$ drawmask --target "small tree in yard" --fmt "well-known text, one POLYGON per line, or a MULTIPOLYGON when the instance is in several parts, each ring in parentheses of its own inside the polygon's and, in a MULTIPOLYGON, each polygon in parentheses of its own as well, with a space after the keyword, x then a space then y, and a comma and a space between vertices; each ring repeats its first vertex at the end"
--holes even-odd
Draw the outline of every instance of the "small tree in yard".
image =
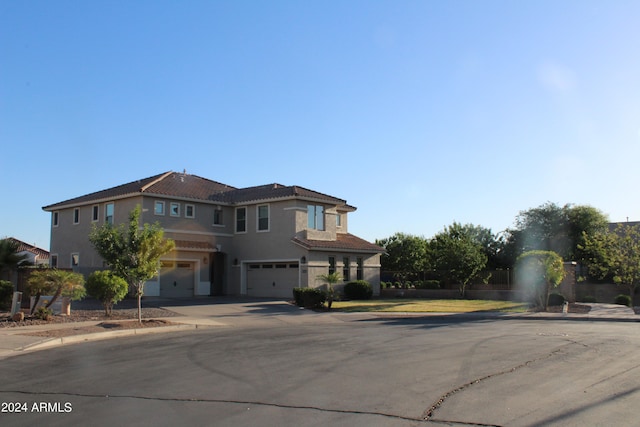
POLYGON ((83 298, 86 293, 84 285, 84 275, 64 270, 52 269, 46 269, 39 269, 32 272, 28 279, 28 288, 31 295, 35 297, 35 301, 30 314, 33 314, 41 296, 46 295, 52 295, 53 297, 44 308, 49 308, 60 296, 67 297, 72 300, 77 300, 83 298))
POLYGON ((128 284, 124 279, 116 275, 111 271, 107 270, 97 271, 89 275, 86 286, 89 295, 101 301, 105 310, 105 315, 109 317, 112 313, 113 305, 120 301, 126 296, 128 289, 128 284))
POLYGON ((336 272, 332 273, 321 275, 317 276, 317 279, 323 281, 327 286, 327 307, 330 311, 335 295, 335 290, 333 286, 342 280, 342 278, 340 274, 336 272))
POLYGON ((547 308, 549 294, 551 289, 558 286, 562 282, 565 272, 562 258, 556 253, 552 251, 547 251, 535 250, 526 252, 518 257, 516 263, 516 271, 519 284, 523 285, 528 292, 532 297, 533 303, 542 310, 546 310, 547 308))
POLYGON ((145 223, 141 228, 139 225, 140 205, 129 213, 129 224, 127 228, 123 223, 117 227, 107 223, 100 227, 95 227, 90 234, 89 239, 99 254, 109 265, 115 274, 125 279, 134 291, 138 304, 138 321, 142 323, 141 305, 144 283, 155 276, 159 268, 160 257, 174 249, 175 245, 173 240, 164 238, 164 232, 158 223, 152 225, 145 223))

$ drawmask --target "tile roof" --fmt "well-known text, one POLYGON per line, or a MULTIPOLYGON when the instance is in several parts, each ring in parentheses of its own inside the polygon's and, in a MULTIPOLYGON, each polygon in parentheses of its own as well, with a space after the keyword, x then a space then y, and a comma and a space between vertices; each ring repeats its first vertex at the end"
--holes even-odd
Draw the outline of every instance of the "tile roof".
POLYGON ((207 242, 196 241, 182 240, 174 240, 176 245, 176 249, 181 250, 200 250, 213 251, 214 247, 211 243, 207 242))
POLYGON ((279 184, 271 184, 239 189, 231 186, 194 175, 175 172, 166 172, 161 174, 71 199, 43 207, 44 211, 50 211, 64 207, 92 203, 99 201, 149 194, 231 204, 236 204, 293 197, 327 202, 349 210, 356 210, 353 206, 348 206, 344 200, 298 186, 286 186, 279 184))
POLYGON ((16 252, 20 253, 25 251, 30 252, 38 256, 42 259, 49 259, 50 254, 49 251, 42 249, 19 240, 12 237, 7 238, 15 243, 16 243, 18 247, 16 252))
POLYGON ((334 241, 318 240, 306 239, 297 237, 293 238, 293 242, 309 250, 327 250, 352 251, 378 253, 383 253, 384 249, 377 245, 371 243, 352 234, 347 233, 345 234, 337 234, 337 239, 334 241))

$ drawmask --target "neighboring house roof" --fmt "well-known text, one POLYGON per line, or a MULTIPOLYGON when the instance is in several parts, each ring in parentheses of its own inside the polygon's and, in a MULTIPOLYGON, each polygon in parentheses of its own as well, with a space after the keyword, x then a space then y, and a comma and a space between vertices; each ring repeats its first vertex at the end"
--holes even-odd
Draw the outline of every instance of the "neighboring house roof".
POLYGON ((28 252, 38 257, 39 260, 48 260, 50 256, 49 250, 48 251, 14 238, 9 236, 8 240, 15 242, 18 246, 16 253, 28 252))
POLYGON ((355 207, 347 205, 345 200, 297 186, 284 186, 280 184, 271 184, 240 189, 201 177, 184 173, 172 172, 166 172, 161 174, 71 199, 43 207, 46 212, 61 208, 139 195, 158 195, 214 202, 225 204, 238 204, 279 199, 296 198, 325 202, 337 205, 344 210, 355 210, 355 207))
POLYGON ((609 230, 610 231, 615 231, 615 229, 619 226, 632 227, 640 225, 640 221, 628 221, 624 222, 618 222, 610 223, 608 224, 609 230))
POLYGON ((292 241, 308 250, 323 250, 330 251, 334 250, 339 251, 354 251, 361 252, 382 253, 386 251, 383 248, 377 245, 373 244, 354 235, 348 233, 346 234, 337 234, 337 238, 335 241, 306 239, 297 237, 293 238, 292 241))

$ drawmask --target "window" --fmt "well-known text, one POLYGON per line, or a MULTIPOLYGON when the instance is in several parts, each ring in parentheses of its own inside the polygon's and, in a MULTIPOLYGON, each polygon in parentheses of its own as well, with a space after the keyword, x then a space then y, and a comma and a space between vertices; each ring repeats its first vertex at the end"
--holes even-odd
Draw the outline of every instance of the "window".
POLYGON ((336 263, 335 258, 334 256, 330 256, 328 259, 329 263, 329 268, 328 273, 331 274, 335 273, 336 269, 336 263))
POLYGON ((98 221, 99 217, 99 207, 98 205, 94 205, 92 208, 92 221, 94 222, 98 221))
POLYGON ((213 220, 214 225, 221 225, 223 224, 223 220, 222 209, 218 208, 217 207, 214 211, 214 215, 213 220))
POLYGON ((109 224, 113 224, 114 218, 114 205, 113 203, 109 203, 105 205, 105 222, 109 224))
POLYGON ((165 203, 162 201, 155 201, 154 210, 154 214, 157 215, 165 215, 165 203))
POLYGON ((338 213, 336 216, 336 226, 338 227, 342 227, 342 223, 341 218, 342 218, 341 214, 338 213))
POLYGON ((52 255, 51 254, 51 259, 50 264, 51 268, 57 268, 58 266, 58 255, 56 254, 52 255))
POLYGON ((71 266, 74 267, 78 267, 79 265, 79 254, 77 253, 72 253, 71 256, 71 266))
POLYGON ((75 208, 73 212, 73 222, 74 224, 78 224, 79 222, 79 208, 75 208))
POLYGON ((349 257, 344 257, 343 260, 343 280, 345 281, 349 281, 350 279, 350 261, 349 257))
POLYGON ((357 263, 357 280, 363 280, 363 258, 361 257, 357 257, 356 261, 357 263))
POLYGON ((242 233, 246 232, 246 207, 241 207, 243 208, 237 208, 236 211, 236 232, 238 233, 242 233))
POLYGON ((269 231, 269 205, 259 205, 257 208, 257 217, 258 231, 269 231))
POLYGON ((170 215, 176 217, 180 216, 180 204, 178 203, 172 202, 170 205, 170 215))
POLYGON ((320 205, 308 205, 307 209, 308 213, 308 229, 324 230, 324 207, 320 205))
POLYGON ((54 227, 56 227, 58 226, 58 222, 59 214, 58 212, 53 212, 52 217, 52 223, 54 227))
POLYGON ((194 218, 195 216, 195 206, 190 204, 186 204, 188 205, 185 205, 185 217, 188 218, 194 218))

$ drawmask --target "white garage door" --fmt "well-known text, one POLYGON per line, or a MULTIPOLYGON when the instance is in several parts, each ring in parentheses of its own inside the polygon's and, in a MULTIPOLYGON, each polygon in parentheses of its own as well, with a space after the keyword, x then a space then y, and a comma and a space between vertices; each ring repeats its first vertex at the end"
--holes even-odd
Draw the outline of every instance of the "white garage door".
POLYGON ((160 273, 160 296, 173 298, 186 297, 190 297, 194 296, 194 290, 195 276, 194 263, 190 262, 184 262, 162 261, 160 273))
POLYGON ((293 299, 293 288, 298 286, 299 276, 298 263, 264 263, 260 264, 251 264, 247 266, 247 295, 257 297, 269 297, 289 299, 293 299))

